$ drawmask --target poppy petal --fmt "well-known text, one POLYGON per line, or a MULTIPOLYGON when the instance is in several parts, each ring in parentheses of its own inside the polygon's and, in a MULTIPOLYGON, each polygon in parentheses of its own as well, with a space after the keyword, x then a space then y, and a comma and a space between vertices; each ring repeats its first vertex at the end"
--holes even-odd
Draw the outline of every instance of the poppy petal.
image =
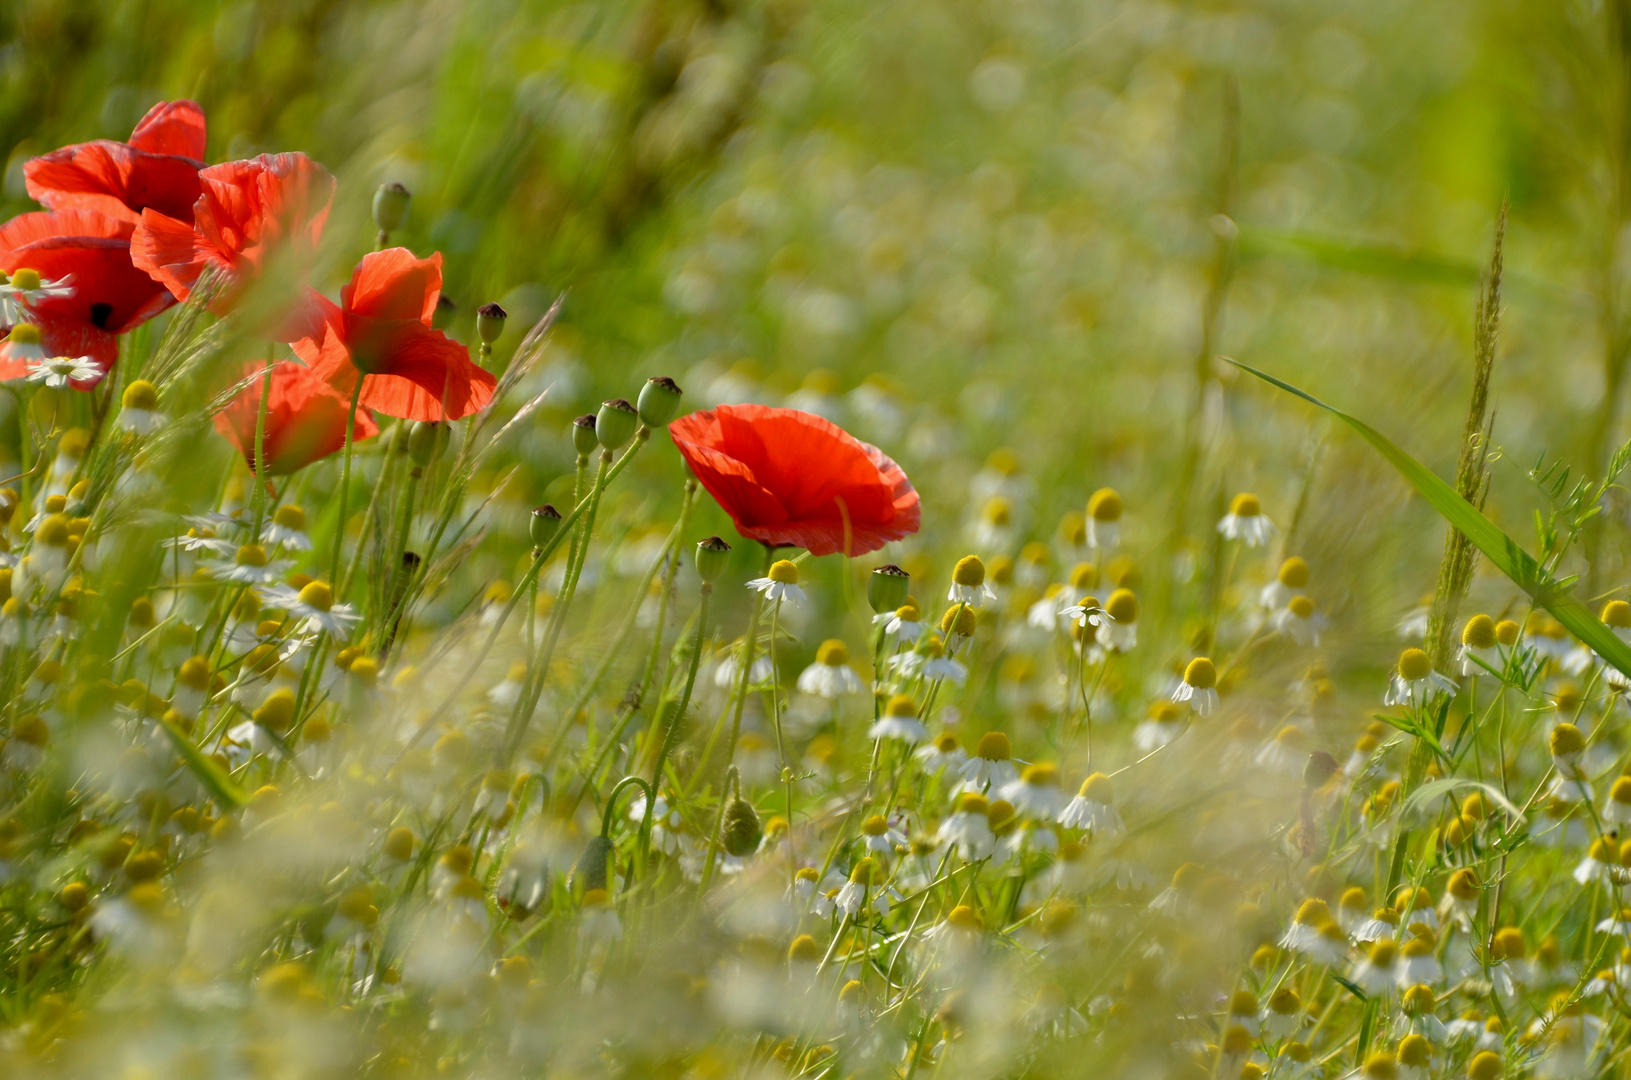
MULTIPOLYGON (((266 422, 263 446, 267 475, 284 475, 343 449, 350 401, 302 365, 286 360, 273 366, 271 392, 267 399, 266 422)), ((259 422, 262 382, 258 378, 213 419, 217 431, 236 446, 253 472, 255 431, 259 422)), ((353 441, 368 439, 378 434, 378 425, 366 409, 357 410, 353 441)), ((263 364, 254 364, 246 372, 265 372, 263 364)))
POLYGON ((129 146, 153 154, 177 155, 202 163, 206 152, 206 121, 203 108, 194 101, 184 99, 172 102, 160 102, 154 105, 136 126, 129 140, 129 146))
POLYGON ((427 326, 431 324, 442 285, 442 261, 440 251, 422 260, 406 249, 398 247, 365 255, 354 270, 350 283, 342 291, 342 306, 348 311, 378 319, 417 320, 427 326))

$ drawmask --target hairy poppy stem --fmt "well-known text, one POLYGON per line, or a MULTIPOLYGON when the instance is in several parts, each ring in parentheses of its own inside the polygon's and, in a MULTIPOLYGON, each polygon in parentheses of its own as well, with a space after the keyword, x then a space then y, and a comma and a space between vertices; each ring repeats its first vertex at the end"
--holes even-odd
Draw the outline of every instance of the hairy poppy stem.
POLYGON ((269 354, 261 389, 261 395, 257 416, 254 447, 255 497, 256 510, 251 542, 257 542, 264 522, 264 511, 267 501, 261 487, 266 477, 265 437, 272 383, 273 364, 269 354))
POLYGON ((337 584, 340 570, 346 521, 348 488, 350 481, 356 414, 359 406, 363 377, 359 371, 353 390, 349 406, 344 449, 344 459, 341 482, 338 495, 338 514, 332 559, 330 580, 337 584))

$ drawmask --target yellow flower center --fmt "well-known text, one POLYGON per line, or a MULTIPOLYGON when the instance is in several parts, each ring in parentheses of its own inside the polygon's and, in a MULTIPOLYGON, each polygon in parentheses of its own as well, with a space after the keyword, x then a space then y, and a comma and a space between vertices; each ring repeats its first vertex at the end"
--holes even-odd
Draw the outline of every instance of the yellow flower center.
POLYGON ((1298 589, 1304 588, 1308 583, 1310 574, 1308 565, 1305 560, 1300 557, 1293 556, 1284 560, 1278 572, 1278 581, 1283 585, 1289 588, 1298 589))
POLYGON ((1585 748, 1585 740, 1579 728, 1570 723, 1557 724, 1551 733, 1549 742, 1551 753, 1558 757, 1565 757, 1581 753, 1585 748))
POLYGON ((304 511, 300 506, 292 504, 285 504, 278 507, 273 516, 274 523, 283 528, 304 532, 307 526, 307 519, 304 511))
POLYGON ((1057 787, 1059 783, 1058 769, 1053 763, 1036 763, 1026 767, 1022 773, 1022 779, 1027 784, 1035 786, 1057 787))
POLYGON ((1109 777, 1101 772, 1095 772, 1084 780, 1079 790, 1080 797, 1092 802, 1107 805, 1113 803, 1113 782, 1109 777))
POLYGON ((331 611, 334 601, 333 590, 327 583, 319 581, 312 581, 305 585, 298 594, 299 601, 306 606, 324 612, 331 611))
POLYGON ((1203 657, 1198 657, 1191 660, 1184 671, 1184 682, 1194 689, 1204 690, 1215 688, 1217 681, 1217 674, 1215 666, 1209 658, 1203 657))
POLYGON ((42 279, 39 271, 31 268, 20 268, 10 273, 10 285, 19 290, 32 291, 40 289, 42 285, 42 279))
POLYGON ((135 380, 127 386, 122 396, 122 407, 130 410, 153 411, 158 408, 158 397, 155 385, 145 380, 135 380))
POLYGON ((259 544, 245 544, 238 548, 235 558, 236 564, 241 566, 262 567, 267 566, 268 558, 264 549, 259 544))
POLYGON ((1398 664, 1399 675, 1407 681, 1413 682, 1426 678, 1430 672, 1430 662, 1428 656, 1422 649, 1410 648, 1403 651, 1398 664))
POLYGON ((1112 620, 1119 623, 1131 623, 1136 621, 1139 613, 1139 605, 1136 595, 1129 589, 1122 588, 1114 591, 1110 596, 1105 606, 1105 610, 1112 620))
POLYGON ((1088 504, 1088 513, 1096 522, 1109 523, 1119 520, 1124 511, 1123 501, 1118 492, 1110 488, 1101 488, 1090 497, 1088 504))
POLYGON ((977 587, 983 585, 986 573, 984 563, 976 556, 970 555, 963 558, 956 564, 953 574, 953 580, 958 585, 968 587, 977 587))
POLYGON ((1299 595, 1292 598, 1288 604, 1288 608, 1293 615, 1304 620, 1312 618, 1315 610, 1314 601, 1305 595, 1299 595))
POLYGON ((978 757, 988 761, 1006 761, 1011 759, 1011 745, 1008 736, 1001 732, 992 731, 983 735, 978 743, 976 753, 978 757))
POLYGON ((1255 494, 1247 493, 1236 494, 1231 503, 1230 513, 1236 517, 1243 518, 1259 517, 1262 512, 1260 501, 1255 494))
POLYGON ((1468 620, 1463 629, 1462 638, 1463 644, 1471 648, 1484 649, 1492 648, 1497 644, 1495 623, 1487 614, 1477 614, 1468 620))
POLYGON ((767 575, 771 581, 782 584, 797 585, 800 579, 798 566, 790 560, 777 560, 770 568, 767 575))
POLYGON ((843 641, 835 639, 830 639, 823 642, 817 651, 816 658, 817 663, 828 666, 840 666, 846 664, 849 658, 847 647, 843 641))
POLYGON ((897 694, 890 698, 886 706, 885 716, 901 718, 915 718, 917 712, 915 703, 909 695, 897 694))
POLYGON ((875 837, 886 835, 888 828, 888 822, 882 815, 870 815, 862 825, 862 832, 868 836, 875 837))

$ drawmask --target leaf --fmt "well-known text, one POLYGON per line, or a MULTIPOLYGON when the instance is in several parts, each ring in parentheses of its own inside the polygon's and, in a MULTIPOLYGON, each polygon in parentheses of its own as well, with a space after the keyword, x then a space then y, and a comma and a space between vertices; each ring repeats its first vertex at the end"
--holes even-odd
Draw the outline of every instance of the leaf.
POLYGON ((1448 755, 1438 738, 1429 730, 1405 718, 1376 713, 1373 717, 1403 732, 1428 743, 1440 757, 1448 760, 1448 755))
POLYGON ((1559 582, 1551 580, 1534 558, 1478 510, 1467 502, 1445 481, 1370 426, 1279 379, 1231 359, 1229 363, 1338 417, 1372 445, 1435 509, 1481 551, 1486 558, 1568 630, 1614 668, 1631 677, 1631 648, 1614 634, 1559 582))
POLYGON ((165 732, 188 768, 205 788, 223 805, 236 809, 248 805, 248 797, 219 767, 212 759, 203 754, 191 738, 172 722, 160 716, 156 721, 165 732))
POLYGON ((1346 989, 1358 999, 1361 1001, 1369 1001, 1369 995, 1353 982, 1344 977, 1331 972, 1330 977, 1346 989))
POLYGON ((1404 804, 1404 811, 1409 812, 1422 809, 1429 803, 1442 796, 1451 795, 1458 791, 1473 788, 1482 791, 1487 798, 1518 822, 1524 820, 1524 815, 1497 787, 1469 778, 1447 778, 1426 783, 1413 792, 1404 804))

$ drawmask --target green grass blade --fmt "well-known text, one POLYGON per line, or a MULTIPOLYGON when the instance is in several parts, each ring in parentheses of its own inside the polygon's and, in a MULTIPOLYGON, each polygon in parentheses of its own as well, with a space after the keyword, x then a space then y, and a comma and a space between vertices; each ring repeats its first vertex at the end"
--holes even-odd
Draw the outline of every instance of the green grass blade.
POLYGON ((198 780, 223 806, 235 809, 245 806, 249 798, 219 767, 216 763, 202 752, 186 733, 173 723, 161 717, 155 720, 164 731, 189 769, 198 780))
POLYGON ((1619 639, 1577 598, 1546 573, 1541 566, 1508 535, 1463 498, 1451 486, 1380 433, 1362 421, 1323 402, 1296 387, 1245 364, 1230 360, 1235 367, 1333 414, 1363 437, 1444 517, 1538 605, 1553 615, 1566 629, 1617 670, 1631 677, 1631 647, 1619 639))

